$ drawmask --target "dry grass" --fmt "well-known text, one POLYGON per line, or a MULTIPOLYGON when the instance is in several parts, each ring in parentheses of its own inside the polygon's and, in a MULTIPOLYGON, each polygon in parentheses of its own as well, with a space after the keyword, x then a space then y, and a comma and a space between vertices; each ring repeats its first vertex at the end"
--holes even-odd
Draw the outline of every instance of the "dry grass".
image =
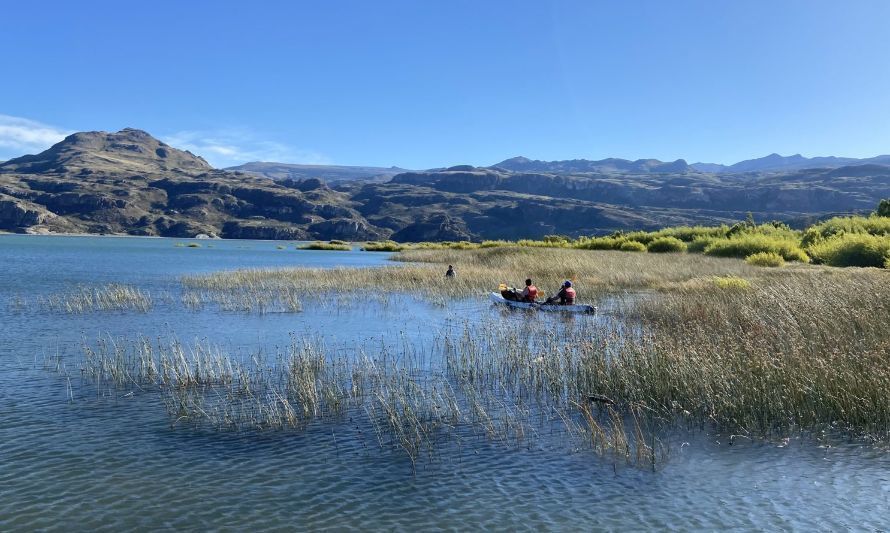
POLYGON ((496 289, 499 284, 519 285, 530 276, 541 289, 555 293, 563 280, 573 279, 583 302, 621 291, 668 290, 690 280, 710 278, 717 275, 732 275, 747 278, 766 275, 762 271, 737 260, 675 254, 630 254, 614 251, 555 249, 524 247, 495 247, 472 250, 409 250, 395 255, 394 259, 405 264, 399 266, 325 269, 316 268, 248 269, 184 277, 182 281, 189 296, 202 301, 226 294, 237 301, 243 292, 246 304, 265 300, 264 295, 292 294, 296 297, 326 299, 332 294, 353 293, 371 295, 382 293, 403 293, 437 302, 452 298, 479 296, 496 289), (443 276, 448 264, 453 264, 457 272, 455 279, 443 276))

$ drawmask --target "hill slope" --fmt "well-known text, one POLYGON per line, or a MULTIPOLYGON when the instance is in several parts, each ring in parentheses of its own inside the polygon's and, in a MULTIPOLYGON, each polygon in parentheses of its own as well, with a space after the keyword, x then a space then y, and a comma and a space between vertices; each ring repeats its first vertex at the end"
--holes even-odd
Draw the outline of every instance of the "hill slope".
POLYGON ((21 157, 0 164, 0 230, 24 232, 76 232, 187 237, 203 234, 234 238, 370 240, 388 238, 406 241, 541 237, 548 234, 590 235, 630 229, 652 229, 666 225, 733 222, 752 212, 758 220, 808 220, 831 213, 869 210, 890 193, 890 167, 878 163, 805 170, 704 173, 682 160, 666 163, 655 160, 579 160, 547 162, 514 157, 487 169, 465 165, 422 172, 403 172, 375 167, 333 167, 261 163, 244 165, 254 171, 212 169, 201 157, 170 147, 140 130, 126 129, 116 133, 92 132, 74 134, 40 154, 21 157), (320 176, 337 181, 331 187, 320 176))

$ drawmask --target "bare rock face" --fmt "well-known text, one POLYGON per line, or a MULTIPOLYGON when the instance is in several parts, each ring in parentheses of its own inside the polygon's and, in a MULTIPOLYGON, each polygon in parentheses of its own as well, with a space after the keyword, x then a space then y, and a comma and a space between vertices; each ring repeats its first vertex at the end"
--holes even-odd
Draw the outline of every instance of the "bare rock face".
POLYGON ((247 221, 232 221, 224 223, 221 236, 224 238, 247 239, 276 240, 310 240, 309 234, 304 230, 300 228, 283 224, 277 224, 273 222, 247 221))
POLYGON ((462 221, 445 214, 434 214, 406 227, 392 235, 391 239, 401 242, 446 241, 456 241, 471 240, 473 236, 462 221))
POLYGON ((20 231, 24 229, 44 223, 48 220, 57 216, 39 205, 3 195, 0 195, 0 229, 12 231, 20 231))
POLYGON ((354 219, 333 219, 310 225, 308 229, 314 238, 322 240, 331 240, 336 239, 350 241, 360 241, 379 240, 384 239, 388 236, 389 232, 372 226, 366 222, 354 219))

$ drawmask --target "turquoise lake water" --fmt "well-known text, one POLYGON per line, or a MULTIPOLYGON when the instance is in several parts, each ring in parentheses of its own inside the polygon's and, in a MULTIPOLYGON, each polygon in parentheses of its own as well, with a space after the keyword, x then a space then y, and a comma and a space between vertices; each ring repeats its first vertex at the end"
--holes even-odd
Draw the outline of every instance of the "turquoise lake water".
MULTIPOLYGON (((69 389, 66 378, 46 367, 46 360, 75 361, 86 345, 100 338, 175 338, 185 342, 211 342, 234 354, 271 353, 296 338, 312 337, 337 350, 410 343, 421 347, 432 344, 440 332, 478 322, 511 323, 523 320, 493 307, 484 296, 441 305, 411 300, 352 302, 347 305, 304 305, 303 312, 261 314, 187 309, 177 298, 182 275, 255 267, 370 267, 388 264, 386 253, 277 250, 279 243, 259 241, 200 241, 201 248, 175 246, 185 240, 0 235, 0 530, 212 530, 379 529, 618 530, 665 529, 688 530, 887 530, 890 526, 890 453, 860 442, 837 442, 829 446, 795 438, 781 442, 728 441, 705 430, 680 436, 666 463, 655 471, 623 465, 581 449, 570 452, 549 445, 505 446, 480 437, 415 466, 400 450, 366 443, 356 421, 310 425, 301 430, 223 432, 172 425, 163 405, 145 394, 122 392, 98 397, 69 389), (43 309, 34 301, 81 286, 109 283, 129 284, 159 296, 149 313, 126 311, 71 314, 43 309)), ((602 317, 581 317, 573 320, 609 320, 608 311, 602 317)))

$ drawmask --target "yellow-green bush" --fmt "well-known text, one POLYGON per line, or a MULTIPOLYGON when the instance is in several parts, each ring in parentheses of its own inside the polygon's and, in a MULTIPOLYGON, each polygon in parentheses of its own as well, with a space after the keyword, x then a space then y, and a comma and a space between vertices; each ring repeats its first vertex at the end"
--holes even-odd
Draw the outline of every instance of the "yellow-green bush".
POLYGON ((890 236, 884 236, 854 233, 844 233, 822 241, 808 248, 808 252, 816 263, 842 267, 852 266, 863 267, 886 267, 887 261, 890 256, 890 236))
POLYGON ((716 238, 712 237, 701 236, 695 238, 692 242, 687 245, 687 251, 690 253, 703 253, 704 251, 716 238))
POLYGON ((404 245, 389 240, 387 241, 377 241, 367 242, 362 248, 363 251, 376 252, 397 252, 405 249, 404 245))
POLYGON ((839 235, 850 234, 866 234, 882 236, 890 235, 890 217, 872 215, 868 217, 855 216, 847 217, 835 217, 805 229, 802 240, 802 246, 808 247, 839 235))
POLYGON ((647 249, 645 245, 637 241, 629 240, 621 243, 619 248, 621 251, 634 252, 645 252, 647 249))
POLYGON ((756 234, 740 234, 727 238, 713 240, 704 250, 704 254, 719 257, 729 257, 744 258, 759 252, 771 252, 782 256, 784 260, 793 261, 808 262, 809 258, 795 241, 772 236, 756 234))
POLYGON ((318 250, 341 251, 347 251, 351 250, 351 246, 347 244, 339 244, 332 242, 325 242, 317 241, 315 242, 306 244, 296 247, 300 250, 318 250))
POLYGON ((647 246, 647 250, 652 253, 674 253, 685 252, 687 248, 687 244, 681 240, 675 237, 659 237, 649 242, 647 246))
POLYGON ((595 238, 579 239, 574 245, 574 247, 579 249, 598 250, 615 250, 619 249, 622 243, 626 242, 625 238, 607 237, 593 237, 595 238))
POLYGON ((514 244, 510 241, 502 240, 485 240, 480 243, 479 248, 492 248, 506 246, 510 246, 514 244))
POLYGON ((746 279, 735 276, 718 276, 711 279, 718 288, 726 290, 744 290, 750 288, 750 282, 746 279))
POLYGON ((759 253, 752 254, 745 258, 746 263, 754 266, 769 267, 782 267, 785 263, 784 258, 779 254, 772 252, 757 252, 759 253))

